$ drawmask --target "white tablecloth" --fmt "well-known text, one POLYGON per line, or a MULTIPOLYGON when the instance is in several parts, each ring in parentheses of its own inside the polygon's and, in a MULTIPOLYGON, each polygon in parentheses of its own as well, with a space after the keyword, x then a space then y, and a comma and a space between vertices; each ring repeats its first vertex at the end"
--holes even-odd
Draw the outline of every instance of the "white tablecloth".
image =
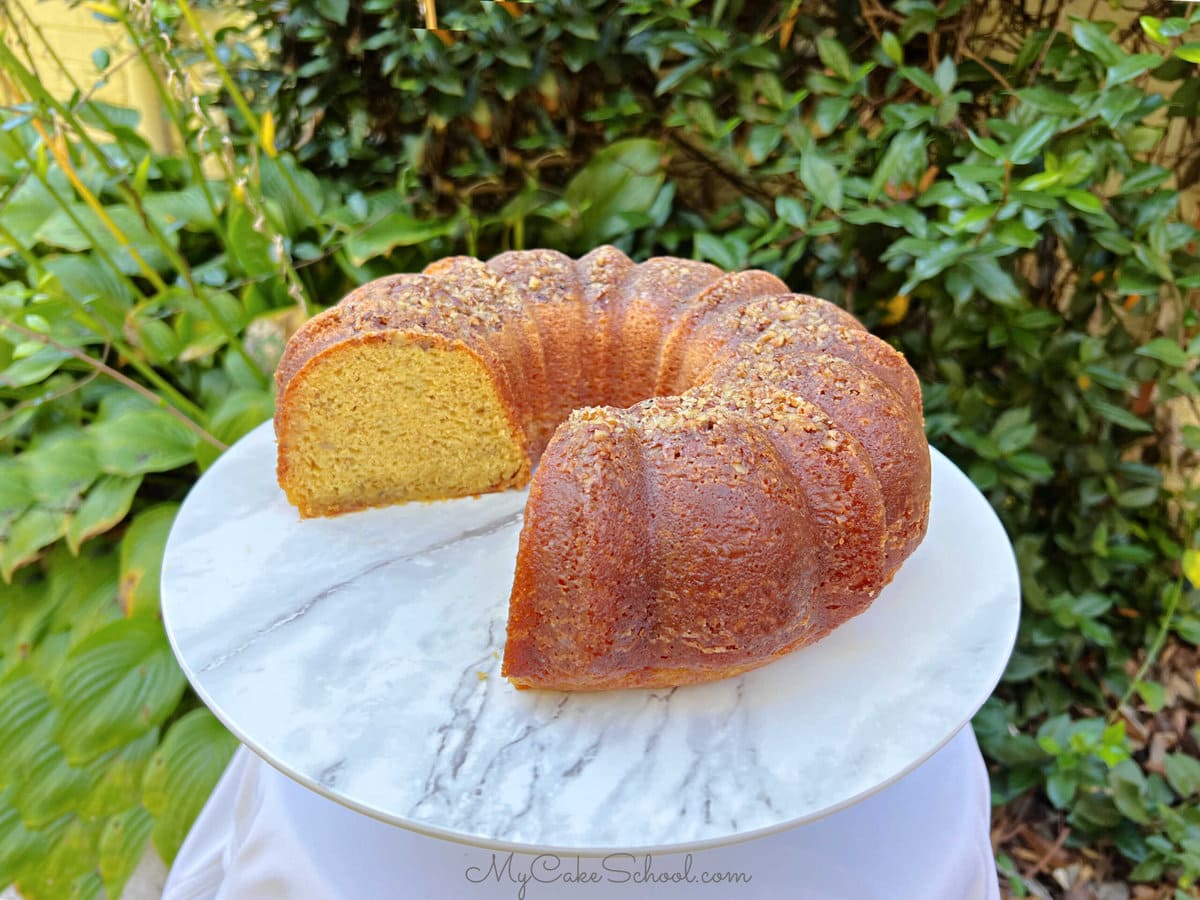
POLYGON ((999 900, 999 891, 989 838, 990 803, 987 776, 973 733, 967 728, 924 764, 885 790, 824 819, 770 836, 693 854, 612 855, 604 859, 509 854, 443 841, 378 822, 317 795, 279 773, 243 747, 239 749, 189 835, 169 875, 163 900, 346 900, 364 898, 429 898, 534 900, 604 898, 795 898, 799 900, 999 900))

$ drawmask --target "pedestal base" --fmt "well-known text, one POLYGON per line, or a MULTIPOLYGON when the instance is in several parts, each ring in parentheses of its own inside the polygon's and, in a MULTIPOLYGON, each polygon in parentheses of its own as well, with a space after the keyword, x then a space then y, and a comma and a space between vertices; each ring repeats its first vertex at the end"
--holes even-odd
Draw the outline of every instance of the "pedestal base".
POLYGON ((973 733, 967 727, 939 752, 898 782, 846 809, 806 825, 758 839, 688 854, 613 854, 599 858, 508 853, 440 840, 373 820, 305 789, 241 748, 184 844, 169 877, 163 900, 358 900, 368 898, 552 900, 594 898, 710 898, 814 900, 1000 900, 989 835, 990 803, 987 776, 973 733))

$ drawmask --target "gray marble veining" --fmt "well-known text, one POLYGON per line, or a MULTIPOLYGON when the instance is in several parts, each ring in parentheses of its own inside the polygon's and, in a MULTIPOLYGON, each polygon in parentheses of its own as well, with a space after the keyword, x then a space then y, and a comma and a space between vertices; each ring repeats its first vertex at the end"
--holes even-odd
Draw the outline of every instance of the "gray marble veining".
POLYGON ((1007 538, 987 503, 952 464, 934 452, 934 498, 929 536, 870 610, 817 644, 745 676, 695 688, 584 694, 517 691, 499 675, 507 602, 526 492, 514 491, 471 499, 408 505, 330 519, 301 521, 275 484, 273 435, 267 424, 240 441, 205 474, 187 499, 172 529, 163 567, 163 611, 171 641, 194 687, 214 712, 250 747, 299 782, 371 815, 427 833, 486 846, 602 853, 617 849, 680 849, 721 844, 819 817, 879 789, 930 756, 974 713, 996 684, 1011 649, 1020 605, 1016 567, 1007 538))

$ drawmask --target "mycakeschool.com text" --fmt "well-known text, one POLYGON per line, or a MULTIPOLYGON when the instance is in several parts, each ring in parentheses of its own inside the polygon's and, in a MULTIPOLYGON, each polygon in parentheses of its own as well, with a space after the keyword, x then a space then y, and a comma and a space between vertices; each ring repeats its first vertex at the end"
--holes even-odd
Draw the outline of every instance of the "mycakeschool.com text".
POLYGON ((663 861, 648 854, 615 853, 599 858, 545 854, 529 856, 495 852, 464 870, 464 878, 471 884, 512 884, 517 900, 536 900, 537 885, 605 885, 609 886, 669 884, 718 885, 748 885, 752 879, 751 873, 735 871, 713 871, 698 869, 691 854, 663 861))

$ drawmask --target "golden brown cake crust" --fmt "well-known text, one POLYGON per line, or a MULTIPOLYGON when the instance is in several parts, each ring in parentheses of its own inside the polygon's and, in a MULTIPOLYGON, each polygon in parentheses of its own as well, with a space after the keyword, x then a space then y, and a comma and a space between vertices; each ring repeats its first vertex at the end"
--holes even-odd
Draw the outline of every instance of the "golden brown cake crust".
MULTIPOLYGON (((665 257, 636 264, 614 247, 599 247, 577 261, 549 250, 508 252, 486 262, 458 256, 432 264, 420 275, 397 275, 371 282, 308 322, 289 343, 277 372, 277 433, 287 434, 294 413, 288 401, 323 363, 386 341, 458 355, 485 374, 495 398, 493 440, 500 453, 508 431, 521 446, 521 465, 495 467, 487 491, 522 484, 535 462, 511 596, 502 672, 518 687, 578 690, 689 685, 745 672, 811 642, 867 608, 923 538, 928 520, 930 477, 919 382, 901 355, 842 309, 817 298, 794 293, 767 271, 723 273, 708 264, 665 257)), ((280 441, 280 484, 290 478, 286 441, 280 441)))

